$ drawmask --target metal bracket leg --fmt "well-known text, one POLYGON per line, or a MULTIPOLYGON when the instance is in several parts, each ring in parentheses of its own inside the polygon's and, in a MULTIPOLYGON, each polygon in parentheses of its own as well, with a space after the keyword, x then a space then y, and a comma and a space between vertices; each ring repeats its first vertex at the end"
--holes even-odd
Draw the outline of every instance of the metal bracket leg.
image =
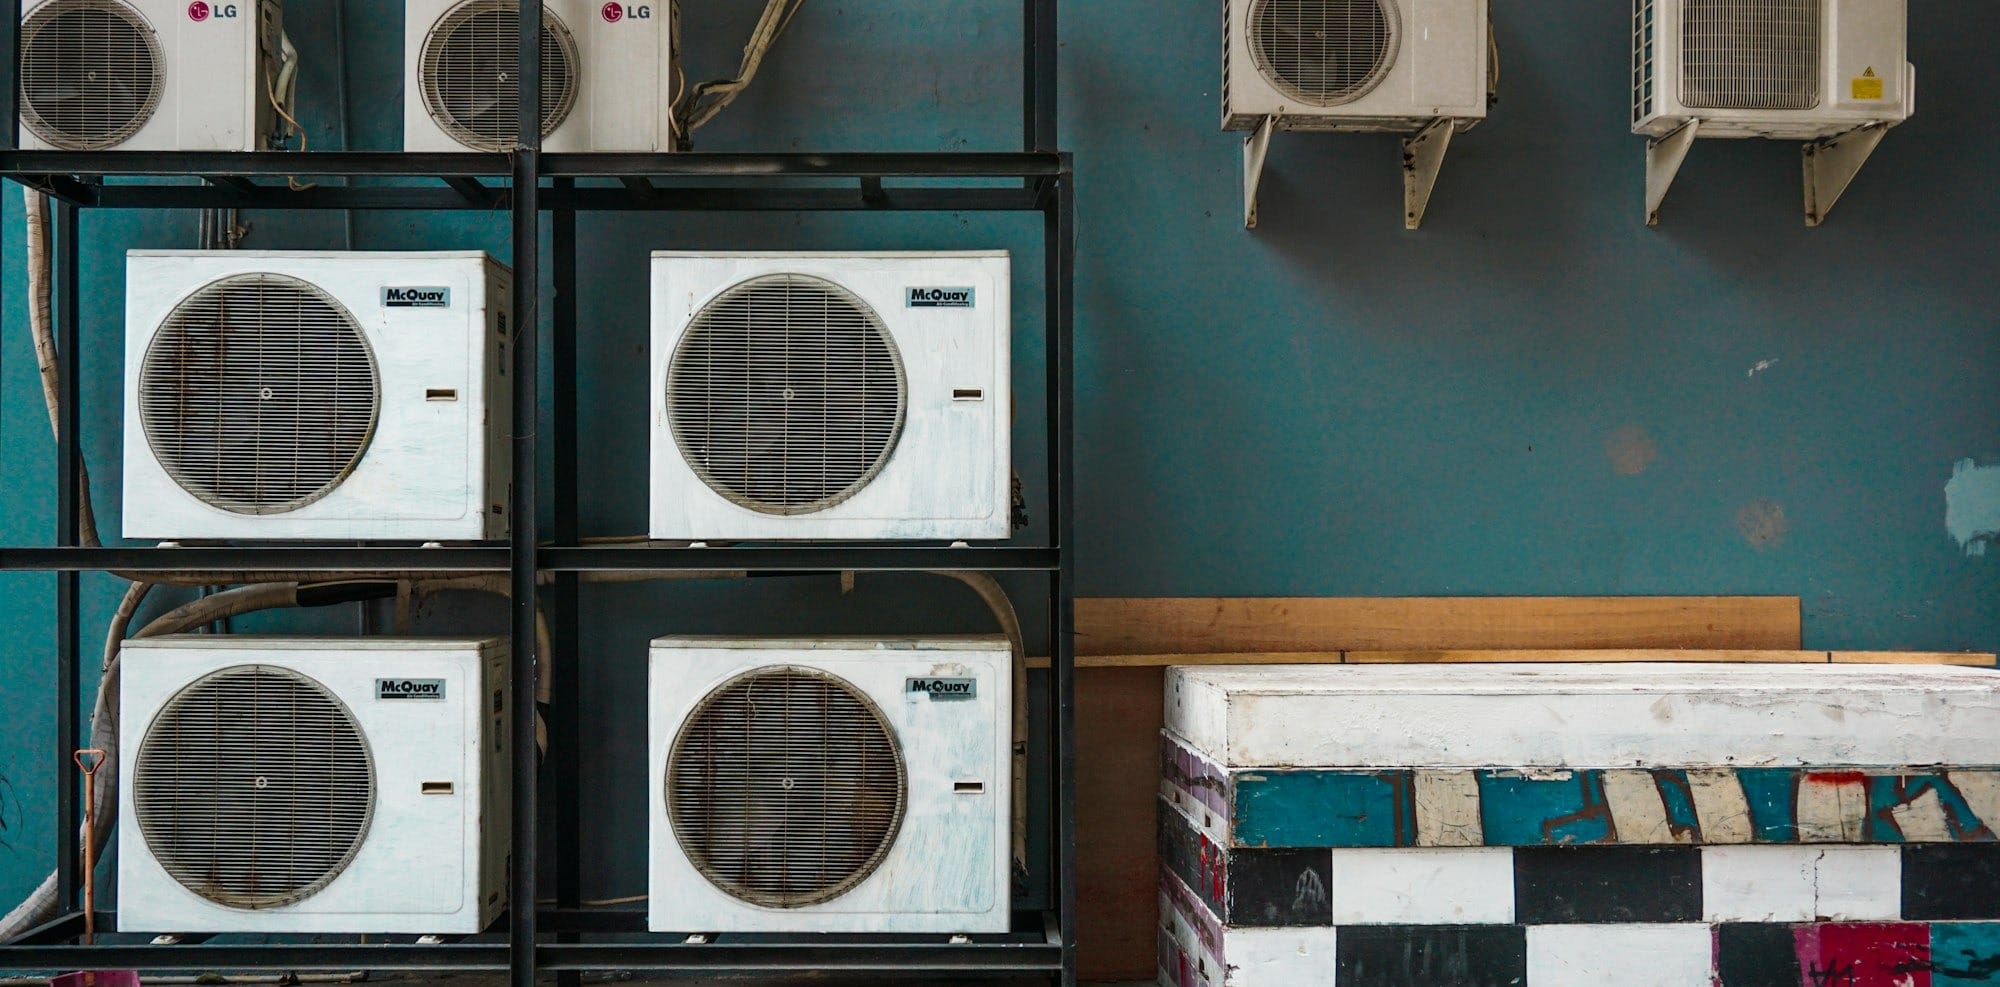
POLYGON ((1886 135, 1888 125, 1876 123, 1827 139, 1807 143, 1803 146, 1804 198, 1805 222, 1808 227, 1819 226, 1886 135))
POLYGON ((1265 117, 1251 136, 1245 139, 1244 150, 1244 224, 1246 229, 1255 229, 1258 221, 1257 204, 1258 191, 1271 139, 1275 129, 1276 117, 1265 117))
POLYGON ((1700 119, 1693 119, 1671 134, 1648 142, 1646 164, 1646 223, 1650 228, 1658 225, 1661 206, 1699 131, 1700 119))
POLYGON ((1416 134, 1403 142, 1403 168, 1405 199, 1405 226, 1408 231, 1419 229, 1457 122, 1446 117, 1433 121, 1416 134))

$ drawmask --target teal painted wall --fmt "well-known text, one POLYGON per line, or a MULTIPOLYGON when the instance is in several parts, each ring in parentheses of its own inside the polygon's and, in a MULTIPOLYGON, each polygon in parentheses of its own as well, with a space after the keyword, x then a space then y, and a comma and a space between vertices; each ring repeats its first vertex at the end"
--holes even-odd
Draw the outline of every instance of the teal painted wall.
MULTIPOLYGON (((1065 5, 1061 142, 1076 152, 1079 178, 1077 544, 1082 591, 1095 595, 1780 593, 1801 595, 1812 647, 2000 649, 1995 561, 1969 553, 1946 526, 1946 489, 1958 460, 1999 461, 2000 283, 1990 274, 2000 210, 1986 173, 2000 146, 1988 114, 2000 6, 1915 0, 1910 47, 1920 69, 1919 116, 1890 136, 1824 229, 1803 229, 1795 146, 1707 141, 1696 148, 1657 231, 1640 224, 1641 141, 1626 132, 1629 8, 1618 0, 1503 0, 1495 6, 1504 69, 1492 120, 1456 141, 1422 233, 1401 231, 1396 145, 1389 137, 1281 136, 1274 146, 1258 233, 1240 229, 1239 137, 1217 131, 1219 5, 1093 0, 1065 5)), ((700 136, 704 150, 1011 149, 1018 139, 1019 12, 1006 0, 847 3, 813 0, 751 91, 700 136)), ((580 220, 586 530, 635 533, 644 524, 646 252, 658 248, 1008 248, 1016 251, 1018 460, 1032 490, 1040 478, 1039 225, 1030 217, 613 215, 580 220)), ((844 598, 830 580, 592 589, 582 663, 589 728, 587 894, 635 894, 644 853, 643 660, 649 636, 690 631, 920 631, 983 627, 976 600, 918 578, 875 577, 844 598)), ((0 725, 0 771, 6 778, 0 900, 29 889, 51 863, 52 576, 0 576, 7 717, 0 725)), ((105 530, 117 525, 123 249, 194 245, 194 214, 85 215, 86 442, 105 530)), ((23 320, 20 196, 9 187, 3 209, 5 334, 0 336, 0 542, 45 544, 52 528, 53 455, 23 320)), ((346 0, 354 148, 394 148, 400 129, 400 3, 346 0)), ((483 248, 507 256, 504 216, 368 213, 354 217, 357 248, 483 248)), ((340 147, 330 4, 296 2, 289 21, 307 60, 301 87, 314 147, 340 147)), ((690 79, 730 71, 756 4, 687 11, 690 79)), ((253 212, 248 247, 338 248, 346 235, 336 214, 253 212)), ((489 600, 441 604, 425 629, 503 628, 489 600)), ((244 622, 248 626, 352 631, 362 617, 348 608, 244 622)), ((86 650, 121 587, 91 576, 86 650)), ((1964 502, 1955 516, 1978 519, 2000 506, 1964 502)))

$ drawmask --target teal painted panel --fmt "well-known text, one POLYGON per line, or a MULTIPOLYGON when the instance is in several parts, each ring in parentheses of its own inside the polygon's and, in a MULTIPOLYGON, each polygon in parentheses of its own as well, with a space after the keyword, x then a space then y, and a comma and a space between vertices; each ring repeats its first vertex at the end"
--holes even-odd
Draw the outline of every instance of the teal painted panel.
POLYGON ((1231 844, 1246 847, 1407 847, 1414 842, 1414 805, 1410 771, 1328 771, 1306 770, 1238 773, 1232 777, 1233 809, 1231 844))
POLYGON ((2000 981, 2000 923, 1984 922, 1963 923, 1932 923, 1931 928, 1931 987, 1970 987, 1974 985, 1989 985, 2000 981))
POLYGON ((1580 770, 1531 774, 1497 770, 1477 772, 1485 843, 1497 846, 1520 846, 1609 842, 1615 832, 1600 770, 1580 770))

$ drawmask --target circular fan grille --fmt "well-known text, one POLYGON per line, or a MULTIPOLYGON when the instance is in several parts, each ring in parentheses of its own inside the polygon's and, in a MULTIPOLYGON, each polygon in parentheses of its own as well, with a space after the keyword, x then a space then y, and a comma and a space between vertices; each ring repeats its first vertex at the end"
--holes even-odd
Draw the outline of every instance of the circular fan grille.
MULTIPOLYGON (((422 94, 430 114, 452 138, 469 147, 486 151, 506 151, 518 144, 518 40, 519 6, 517 0, 469 0, 449 10, 433 27, 423 45, 419 73, 422 94)), ((576 42, 561 21, 545 7, 540 52, 542 136, 546 137, 567 118, 576 101, 580 64, 576 42)))
POLYGON ((295 672, 271 666, 247 665, 222 670, 201 678, 171 698, 146 731, 133 772, 137 820, 149 850, 172 877, 196 895, 227 907, 263 909, 310 897, 338 876, 353 858, 369 827, 375 791, 372 759, 354 718, 341 702, 317 682, 295 672))
POLYGON ((874 704, 847 682, 821 671, 789 665, 755 670, 724 684, 702 700, 678 733, 668 764, 665 793, 674 833, 691 863, 718 888, 742 900, 767 907, 796 907, 827 901, 847 892, 873 872, 895 839, 904 812, 907 782, 905 767, 892 731, 874 704))
POLYGON ((1257 0, 1250 8, 1248 33, 1256 63, 1267 79, 1286 96, 1314 106, 1334 106, 1353 102, 1377 88, 1393 63, 1399 43, 1398 14, 1394 0, 1257 0))
POLYGON ((379 385, 373 357, 356 321, 339 303, 314 286, 291 277, 266 273, 234 276, 204 286, 170 312, 145 353, 139 384, 139 409, 147 441, 162 467, 189 493, 212 506, 240 514, 272 514, 295 510, 328 494, 352 471, 372 437, 379 403, 379 385))
POLYGON ((820 511, 848 499, 879 472, 896 443, 904 417, 906 384, 900 357, 879 317, 866 303, 832 282, 801 275, 769 275, 748 280, 727 290, 696 314, 672 358, 666 396, 670 428, 685 459, 706 484, 735 503, 767 514, 790 515, 820 511))
POLYGON ((33 134, 55 147, 74 150, 110 148, 128 139, 152 116, 162 95, 162 58, 154 33, 134 10, 117 0, 49 0, 26 18, 22 29, 20 109, 22 122, 33 134))

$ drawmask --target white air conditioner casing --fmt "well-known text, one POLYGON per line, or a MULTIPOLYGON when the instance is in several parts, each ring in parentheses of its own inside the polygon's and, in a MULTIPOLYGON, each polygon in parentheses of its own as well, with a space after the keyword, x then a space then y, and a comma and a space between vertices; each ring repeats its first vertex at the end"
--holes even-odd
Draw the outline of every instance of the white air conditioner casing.
MULTIPOLYGON (((670 0, 641 3, 609 3, 598 0, 544 0, 543 108, 554 128, 545 128, 541 148, 548 152, 669 152, 675 150, 671 102, 673 97, 674 19, 670 0), (568 87, 554 69, 555 57, 575 67, 568 87)), ((405 11, 405 151, 495 151, 508 149, 516 142, 517 96, 511 82, 518 48, 513 33, 519 5, 513 0, 407 0, 405 11), (430 82, 434 42, 437 52, 468 51, 472 54, 445 63, 460 80, 430 82), (507 74, 507 83, 487 86, 486 66, 507 74), (459 39, 446 47, 445 37, 459 39)))
POLYGON ((1486 116, 1489 92, 1489 20, 1487 0, 1226 0, 1224 32, 1223 128, 1227 130, 1255 130, 1268 119, 1279 129, 1411 133, 1440 118, 1456 120, 1461 128, 1486 116))
POLYGON ((1874 124, 1896 125, 1909 117, 1914 109, 1914 69, 1907 62, 1907 0, 1635 0, 1633 132, 1661 139, 1698 119, 1700 137, 1756 137, 1808 141, 1832 137, 1874 124))
POLYGON ((652 461, 650 536, 670 540, 1000 539, 1010 535, 1010 260, 1005 252, 933 253, 658 253, 653 254, 652 461))
POLYGON ((767 639, 690 637, 653 641, 649 685, 650 930, 678 932, 1001 932, 1010 926, 1011 652, 1004 637, 767 639), (789 904, 727 890, 709 872, 760 895, 788 896, 789 904), (899 807, 893 785, 898 770, 904 780, 899 807), (884 750, 894 750, 898 764, 886 764, 884 750), (802 832, 806 818, 818 831, 802 832))
POLYGON ((104 150, 252 151, 264 149, 275 128, 270 96, 281 54, 282 4, 276 0, 31 0, 23 7, 19 146, 24 149, 104 150))
POLYGON ((359 639, 184 635, 127 641, 122 658, 119 770, 118 926, 124 932, 476 933, 488 927, 506 907, 509 834, 507 647, 503 640, 380 638, 359 639))
POLYGON ((481 252, 388 253, 229 251, 132 251, 128 257, 123 533, 136 539, 351 540, 485 540, 506 536, 511 469, 510 270, 481 252))

